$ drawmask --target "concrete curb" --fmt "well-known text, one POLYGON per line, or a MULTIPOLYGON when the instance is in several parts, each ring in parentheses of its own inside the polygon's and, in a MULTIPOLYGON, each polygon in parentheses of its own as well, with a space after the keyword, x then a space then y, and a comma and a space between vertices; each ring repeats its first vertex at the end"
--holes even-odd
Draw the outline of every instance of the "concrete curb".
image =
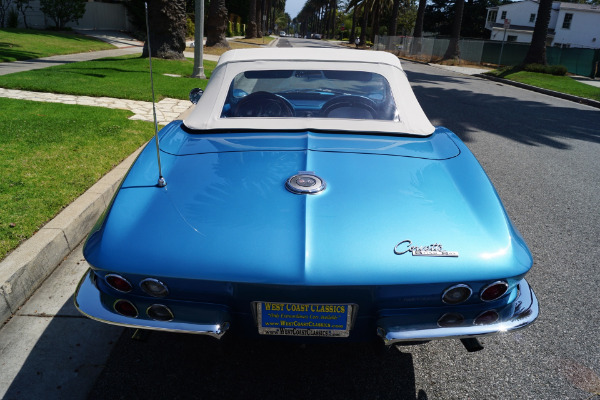
POLYGON ((99 217, 109 204, 121 181, 144 146, 142 146, 112 170, 43 227, 32 237, 23 243, 0 262, 0 322, 4 323, 15 313, 56 268, 87 235, 99 217))
POLYGON ((518 82, 483 74, 477 74, 472 76, 503 83, 509 85, 532 91, 567 100, 575 102, 597 108, 600 108, 600 101, 597 101, 568 94, 558 92, 529 85, 518 82))

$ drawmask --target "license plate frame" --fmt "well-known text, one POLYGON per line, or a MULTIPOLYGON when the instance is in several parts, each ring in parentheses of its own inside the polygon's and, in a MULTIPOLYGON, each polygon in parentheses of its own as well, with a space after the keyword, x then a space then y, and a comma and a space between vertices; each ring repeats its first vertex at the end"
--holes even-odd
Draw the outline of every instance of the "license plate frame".
POLYGON ((256 301, 255 306, 258 329, 258 333, 262 335, 295 336, 326 337, 348 337, 352 328, 353 316, 357 307, 355 304, 339 303, 297 303, 256 301))

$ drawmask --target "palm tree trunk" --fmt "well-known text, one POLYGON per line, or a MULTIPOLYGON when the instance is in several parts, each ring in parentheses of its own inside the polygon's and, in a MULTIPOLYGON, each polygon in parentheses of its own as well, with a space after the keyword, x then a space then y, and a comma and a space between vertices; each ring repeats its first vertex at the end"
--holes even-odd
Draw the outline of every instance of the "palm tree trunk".
POLYGON ((207 35, 206 46, 211 47, 219 47, 230 48, 229 44, 226 38, 226 32, 228 20, 228 11, 226 7, 225 0, 211 0, 209 8, 208 19, 206 25, 207 35))
POLYGON ((371 42, 375 43, 375 35, 379 35, 380 19, 381 2, 377 1, 373 15, 373 19, 371 37, 371 42))
POLYGON ((262 38, 263 34, 262 33, 262 0, 256 0, 256 20, 257 30, 256 37, 258 38, 262 38))
POLYGON ((419 0, 419 3, 413 36, 413 44, 411 50, 412 54, 419 54, 421 53, 423 38, 422 40, 423 34, 423 30, 424 16, 426 5, 427 0, 419 0))
POLYGON ((256 18, 256 4, 257 0, 249 0, 249 6, 248 23, 246 29, 246 35, 245 37, 249 39, 252 38, 256 38, 257 33, 256 18))
MULTIPOLYGON (((184 59, 183 51, 185 50, 186 20, 186 7, 185 0, 160 0, 154 2, 148 9, 148 17, 151 28, 150 35, 151 53, 152 57, 168 59, 184 59)), ((145 42, 142 57, 148 57, 148 41, 145 42)))
POLYGON ((365 4, 364 4, 363 9, 362 22, 361 26, 360 41, 360 45, 363 46, 366 44, 366 38, 368 22, 368 11, 365 4))
POLYGON ((355 39, 356 35, 356 25, 358 10, 358 6, 355 6, 354 11, 353 9, 352 25, 349 40, 349 44, 354 44, 355 39))

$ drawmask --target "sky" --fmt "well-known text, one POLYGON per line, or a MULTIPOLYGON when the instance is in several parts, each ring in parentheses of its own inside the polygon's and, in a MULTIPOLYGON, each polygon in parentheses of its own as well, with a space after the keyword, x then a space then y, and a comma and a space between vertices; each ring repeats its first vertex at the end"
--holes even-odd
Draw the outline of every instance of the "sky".
POLYGON ((286 0, 285 12, 289 14, 292 19, 296 17, 306 2, 306 0, 286 0))

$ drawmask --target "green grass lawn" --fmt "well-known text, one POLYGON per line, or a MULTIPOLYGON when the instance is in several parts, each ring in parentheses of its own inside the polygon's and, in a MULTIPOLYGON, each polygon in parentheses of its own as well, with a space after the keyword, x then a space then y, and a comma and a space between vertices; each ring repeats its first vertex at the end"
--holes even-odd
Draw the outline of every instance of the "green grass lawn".
POLYGON ((0 260, 20 243, 34 234, 43 224, 51 219, 104 175, 146 141, 153 135, 153 123, 127 120, 131 112, 92 107, 24 101, 0 98, 0 169, 1 173, 0 186, 0 260))
POLYGON ((542 88, 586 98, 600 101, 600 88, 584 84, 575 80, 568 76, 556 76, 548 74, 523 71, 516 71, 512 70, 497 70, 489 72, 489 74, 506 79, 515 81, 542 88))
POLYGON ((113 45, 82 35, 74 33, 61 33, 43 30, 19 29, 7 29, 0 29, 0 62, 7 62, 19 60, 25 60, 56 55, 69 54, 109 49, 115 48, 113 45))
MULTIPOLYGON (((135 55, 125 56, 67 64, 52 67, 0 76, 0 87, 25 90, 100 97, 104 96, 108 97, 148 101, 152 101, 148 59, 135 55)), ((189 77, 193 71, 193 60, 166 60, 153 58, 152 63, 156 101, 166 97, 181 99, 187 99, 191 89, 195 87, 205 88, 208 81, 189 77), (181 75, 181 77, 171 77, 163 74, 181 75)), ((217 62, 204 61, 205 73, 208 79, 217 62)))

